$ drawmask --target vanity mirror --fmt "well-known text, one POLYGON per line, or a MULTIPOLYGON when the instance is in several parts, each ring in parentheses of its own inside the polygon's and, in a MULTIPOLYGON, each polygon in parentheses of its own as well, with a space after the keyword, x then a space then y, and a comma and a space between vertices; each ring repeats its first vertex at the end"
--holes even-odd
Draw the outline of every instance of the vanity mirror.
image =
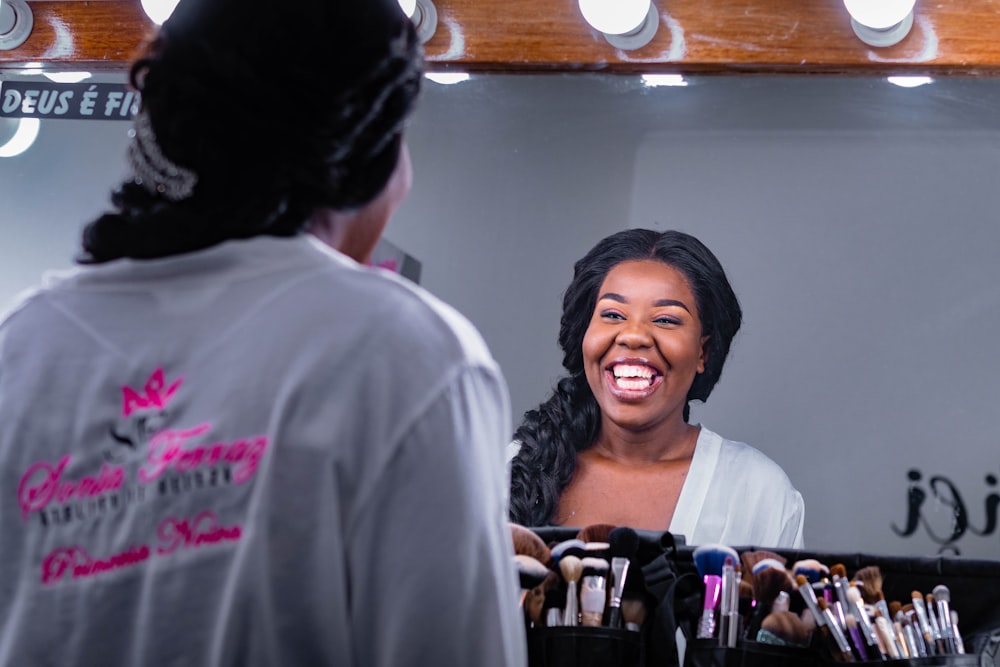
MULTIPOLYGON (((624 227, 676 228, 698 235, 720 257, 745 308, 745 322, 720 383, 707 404, 694 406, 692 417, 719 433, 754 445, 780 463, 806 498, 808 548, 908 555, 954 553, 984 558, 1000 557, 1000 459, 997 455, 1000 358, 992 350, 1000 322, 1000 226, 996 221, 1000 144, 1000 79, 944 78, 910 88, 879 77, 691 76, 658 86, 638 75, 582 74, 480 74, 452 87, 429 81, 408 133, 415 171, 413 191, 387 229, 386 237, 422 263, 421 284, 469 316, 485 335, 510 384, 515 421, 544 397, 561 372, 557 336, 562 291, 570 280, 573 263, 600 237, 624 227)), ((1 158, 0 301, 6 304, 48 267, 70 266, 79 226, 104 208, 109 190, 124 173, 125 122, 45 119, 32 149, 16 157, 1 158)), ((27 76, 4 70, 4 82, 27 76)))

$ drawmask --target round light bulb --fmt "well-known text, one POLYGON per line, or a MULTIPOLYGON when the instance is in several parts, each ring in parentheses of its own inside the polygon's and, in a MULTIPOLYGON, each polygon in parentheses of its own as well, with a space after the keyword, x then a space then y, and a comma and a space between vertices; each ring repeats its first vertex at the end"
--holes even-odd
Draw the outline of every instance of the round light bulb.
POLYGON ((416 9, 417 0, 398 0, 400 6, 406 15, 408 17, 412 18, 416 9))
POLYGON ((151 21, 158 25, 162 25, 170 16, 173 12, 179 0, 141 0, 141 6, 151 21))
POLYGON ((916 0, 844 0, 844 5, 853 19, 864 26, 878 30, 884 30, 892 27, 903 21, 912 12, 916 0))
POLYGON ((14 157, 23 153, 31 147, 38 135, 40 127, 40 120, 37 118, 21 118, 17 119, 5 118, 0 120, 9 121, 16 123, 13 134, 7 141, 0 145, 0 158, 14 157))
POLYGON ((651 0, 579 0, 580 10, 586 21, 597 30, 609 35, 623 35, 634 31, 643 25, 649 12, 651 0))

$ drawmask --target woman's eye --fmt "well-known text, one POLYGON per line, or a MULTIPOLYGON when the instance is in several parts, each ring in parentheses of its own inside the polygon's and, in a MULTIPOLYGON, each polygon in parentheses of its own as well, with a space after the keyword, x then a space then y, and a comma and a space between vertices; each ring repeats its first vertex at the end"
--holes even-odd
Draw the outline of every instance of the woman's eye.
POLYGON ((670 316, 662 316, 654 319, 654 323, 660 324, 671 325, 676 325, 681 323, 677 318, 670 316))
POLYGON ((620 313, 613 311, 605 311, 601 313, 601 317, 605 319, 620 320, 624 320, 624 317, 620 313))

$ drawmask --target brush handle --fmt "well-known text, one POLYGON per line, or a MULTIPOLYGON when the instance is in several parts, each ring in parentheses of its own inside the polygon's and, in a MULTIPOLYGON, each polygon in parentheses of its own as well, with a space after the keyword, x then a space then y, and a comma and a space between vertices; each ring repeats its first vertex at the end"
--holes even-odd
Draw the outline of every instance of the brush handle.
POLYGON ((567 591, 566 604, 564 608, 563 623, 564 626, 576 626, 580 624, 578 598, 575 582, 567 582, 567 591))

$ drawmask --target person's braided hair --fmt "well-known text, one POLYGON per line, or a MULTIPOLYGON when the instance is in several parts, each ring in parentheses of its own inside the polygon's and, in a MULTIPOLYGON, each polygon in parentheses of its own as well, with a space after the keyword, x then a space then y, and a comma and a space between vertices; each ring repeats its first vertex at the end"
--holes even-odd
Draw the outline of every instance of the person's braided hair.
POLYGON ((394 171, 402 143, 403 126, 418 97, 422 71, 422 52, 414 28, 394 0, 369 0, 359 3, 301 0, 273 5, 264 13, 236 7, 238 0, 182 0, 130 74, 132 85, 139 90, 160 150, 168 159, 198 176, 192 196, 173 202, 128 179, 111 195, 114 208, 84 228, 82 262, 97 263, 124 257, 146 259, 193 251, 227 240, 261 235, 290 236, 301 232, 314 210, 325 208, 348 210, 365 205, 380 193, 394 171))
MULTIPOLYGON (((604 279, 612 268, 625 261, 652 259, 670 265, 685 276, 694 295, 703 333, 709 337, 705 370, 696 376, 687 394, 687 400, 706 400, 719 379, 734 336, 742 324, 742 309, 718 259, 696 238, 683 232, 630 229, 610 235, 596 244, 574 267, 574 276, 564 295, 558 344, 564 352, 563 365, 570 374, 558 382, 552 395, 537 408, 526 412, 513 437, 521 446, 511 462, 509 520, 527 526, 550 525, 557 513, 560 496, 573 477, 577 453, 592 446, 599 434, 601 413, 585 374, 582 345, 604 279)), ((685 405, 683 419, 689 420, 690 406, 685 405)))

